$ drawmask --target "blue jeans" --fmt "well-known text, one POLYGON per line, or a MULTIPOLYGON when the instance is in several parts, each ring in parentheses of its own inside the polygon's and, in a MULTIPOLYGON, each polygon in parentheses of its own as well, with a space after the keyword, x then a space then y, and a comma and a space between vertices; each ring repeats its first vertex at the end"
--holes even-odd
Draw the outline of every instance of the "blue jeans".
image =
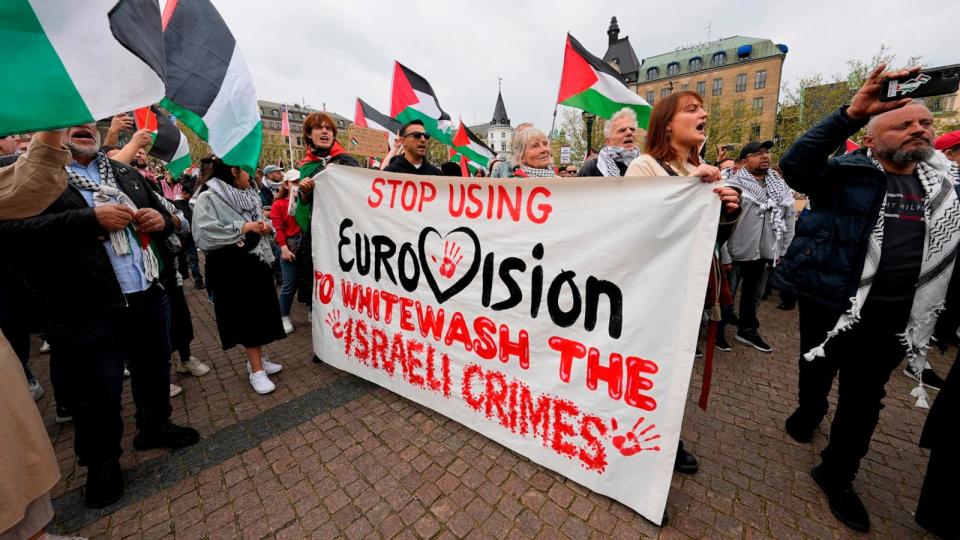
POLYGON ((289 316, 290 314, 297 289, 297 267, 298 261, 295 260, 290 262, 280 259, 280 266, 282 273, 282 285, 279 297, 279 301, 281 309, 281 315, 285 317, 289 316))

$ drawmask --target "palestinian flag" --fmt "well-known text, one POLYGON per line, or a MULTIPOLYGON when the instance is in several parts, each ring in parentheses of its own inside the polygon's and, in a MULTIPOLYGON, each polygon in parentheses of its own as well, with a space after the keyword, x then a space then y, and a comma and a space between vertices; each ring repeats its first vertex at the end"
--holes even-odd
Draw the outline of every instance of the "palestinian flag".
POLYGON ((471 160, 453 148, 450 148, 449 153, 449 161, 450 161, 460 164, 463 177, 471 176, 471 172, 475 174, 478 169, 486 169, 486 166, 471 160))
POLYGON ((158 110, 156 105, 135 110, 134 114, 138 129, 146 129, 153 132, 153 142, 149 155, 154 157, 166 163, 169 170, 176 178, 192 165, 187 138, 167 115, 158 110))
POLYGON ((601 59, 591 54, 569 33, 567 37, 563 68, 558 99, 558 103, 592 113, 609 120, 616 112, 625 107, 633 109, 637 113, 639 127, 646 129, 652 107, 641 97, 625 86, 616 70, 601 59))
POLYGON ((167 0, 162 18, 166 60, 166 97, 159 103, 209 144, 213 152, 227 164, 244 168, 249 174, 254 174, 260 157, 262 138, 262 127, 252 78, 234 37, 220 15, 209 0, 167 0))
POLYGON ((165 64, 160 10, 156 0, 93 0, 66 2, 43 0, 3 0, 0 4, 0 43, 5 44, 0 59, 0 135, 23 133, 83 124, 157 102, 163 97, 165 64))
POLYGON ((453 140, 453 145, 456 150, 471 161, 485 168, 495 156, 494 152, 490 149, 465 126, 461 117, 459 127, 453 140))
POLYGON ((426 132, 446 145, 452 145, 452 135, 450 127, 451 119, 449 115, 443 111, 431 86, 424 78, 399 63, 395 61, 391 99, 391 111, 390 115, 402 124, 417 119, 423 121, 426 132))
POLYGON ((354 124, 363 127, 380 130, 388 133, 388 145, 392 149, 394 145, 394 140, 402 126, 402 123, 381 113, 360 98, 357 98, 355 111, 354 124))

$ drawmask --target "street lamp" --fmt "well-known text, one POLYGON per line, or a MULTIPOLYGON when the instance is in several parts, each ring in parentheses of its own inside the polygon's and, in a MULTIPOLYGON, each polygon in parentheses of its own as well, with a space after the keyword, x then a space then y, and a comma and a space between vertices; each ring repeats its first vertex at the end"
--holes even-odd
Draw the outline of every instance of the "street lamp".
POLYGON ((587 111, 582 111, 582 117, 586 125, 586 151, 585 160, 589 157, 591 152, 592 134, 593 123, 596 117, 596 115, 587 111))

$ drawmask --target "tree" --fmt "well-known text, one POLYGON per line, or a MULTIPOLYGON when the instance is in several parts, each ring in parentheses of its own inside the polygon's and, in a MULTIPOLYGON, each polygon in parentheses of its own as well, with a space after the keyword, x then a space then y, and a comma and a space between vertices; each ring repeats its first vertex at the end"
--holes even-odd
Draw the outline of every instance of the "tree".
POLYGON ((197 135, 181 121, 177 119, 177 124, 182 133, 186 136, 193 166, 198 166, 200 159, 212 153, 209 144, 197 135))
MULTIPOLYGON (((778 112, 772 152, 776 161, 797 138, 825 117, 850 100, 869 74, 877 65, 884 63, 893 68, 896 64, 896 56, 887 45, 881 45, 880 49, 867 61, 856 59, 848 60, 846 73, 837 73, 827 78, 819 73, 809 74, 798 79, 795 85, 784 85, 778 112)), ((920 64, 921 57, 914 56, 908 58, 904 65, 912 66, 920 64)), ((852 137, 857 142, 862 135, 862 131, 852 137)))
MULTIPOLYGON (((555 164, 559 165, 560 158, 559 151, 560 146, 571 146, 571 162, 582 165, 586 152, 586 124, 582 117, 582 111, 562 106, 558 110, 557 124, 551 137, 551 144, 554 150, 553 155, 555 164)), ((593 131, 591 141, 591 150, 598 151, 604 144, 604 131, 606 120, 597 116, 593 123, 593 131)))

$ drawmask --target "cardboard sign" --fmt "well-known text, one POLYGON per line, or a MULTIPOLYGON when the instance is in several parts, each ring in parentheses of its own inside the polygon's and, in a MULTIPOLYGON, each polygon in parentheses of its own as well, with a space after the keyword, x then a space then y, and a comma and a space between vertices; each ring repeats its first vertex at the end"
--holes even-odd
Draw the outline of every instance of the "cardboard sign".
POLYGON ((560 147, 560 163, 564 165, 569 164, 571 159, 571 147, 567 146, 560 147))
POLYGON ((373 157, 379 159, 383 159, 389 149, 388 142, 389 134, 384 131, 358 126, 351 124, 348 128, 347 146, 346 151, 351 154, 373 157))
POLYGON ((721 205, 711 186, 693 178, 542 178, 496 179, 396 175, 332 165, 316 178, 324 197, 315 199, 312 217, 314 270, 313 333, 314 352, 326 363, 355 374, 447 416, 546 467, 629 506, 652 521, 661 523, 670 486, 721 205))

